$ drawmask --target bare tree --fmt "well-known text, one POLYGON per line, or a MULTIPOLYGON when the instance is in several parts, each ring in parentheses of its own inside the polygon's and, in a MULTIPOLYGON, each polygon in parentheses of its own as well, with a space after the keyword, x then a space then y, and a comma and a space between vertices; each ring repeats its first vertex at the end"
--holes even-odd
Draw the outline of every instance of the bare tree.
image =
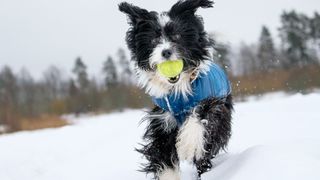
POLYGON ((8 125, 11 130, 14 130, 18 128, 17 117, 17 110, 16 108, 18 103, 17 102, 18 87, 17 86, 17 80, 14 74, 11 69, 7 66, 6 66, 1 69, 0 74, 0 119, 2 119, 0 123, 8 125))
POLYGON ((48 98, 51 99, 58 99, 62 97, 62 89, 63 83, 62 76, 62 72, 58 67, 51 65, 43 74, 44 79, 44 83, 46 86, 48 93, 48 98))
POLYGON ((109 88, 116 85, 118 80, 117 72, 113 58, 110 56, 108 56, 107 60, 104 62, 102 71, 105 77, 104 80, 106 87, 109 88))
POLYGON ((33 78, 32 77, 27 69, 23 68, 20 72, 18 77, 19 97, 19 106, 18 110, 19 110, 21 115, 29 117, 35 116, 36 115, 35 108, 37 102, 36 101, 36 85, 33 78))
POLYGON ((256 50, 256 46, 254 45, 247 45, 244 43, 242 43, 240 47, 239 57, 238 62, 239 68, 240 66, 241 71, 240 71, 242 75, 248 75, 254 73, 256 73, 258 70, 259 65, 257 59, 256 50))
POLYGON ((125 53, 124 49, 120 48, 119 47, 117 54, 119 62, 119 79, 120 83, 125 84, 123 85, 128 85, 132 84, 132 70, 131 70, 129 61, 125 53))

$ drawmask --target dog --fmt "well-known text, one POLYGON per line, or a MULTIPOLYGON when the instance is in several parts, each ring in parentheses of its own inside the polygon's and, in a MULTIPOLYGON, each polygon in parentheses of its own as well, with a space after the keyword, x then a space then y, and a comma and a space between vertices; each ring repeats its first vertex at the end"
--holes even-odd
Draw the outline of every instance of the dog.
POLYGON ((214 42, 205 31, 202 18, 196 14, 198 8, 213 8, 213 1, 207 0, 180 0, 168 11, 160 13, 149 11, 125 2, 119 3, 119 10, 127 15, 130 27, 126 34, 126 42, 134 63, 140 86, 144 88, 151 97, 155 105, 144 118, 148 123, 144 137, 145 143, 137 151, 143 154, 147 161, 141 171, 153 174, 155 180, 180 180, 180 174, 179 162, 186 160, 194 164, 197 169, 197 175, 200 180, 202 173, 209 171, 212 167, 211 161, 220 151, 224 150, 231 135, 231 123, 233 107, 230 83, 222 69, 212 61, 212 50, 214 46, 214 42), (183 69, 177 76, 167 78, 158 72, 158 65, 164 62, 181 59, 183 63, 183 69))

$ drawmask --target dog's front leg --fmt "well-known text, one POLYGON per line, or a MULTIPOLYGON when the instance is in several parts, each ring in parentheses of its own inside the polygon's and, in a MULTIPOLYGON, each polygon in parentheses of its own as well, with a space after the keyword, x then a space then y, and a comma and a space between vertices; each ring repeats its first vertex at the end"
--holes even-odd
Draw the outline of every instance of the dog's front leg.
POLYGON ((211 169, 211 159, 215 157, 216 154, 226 146, 230 137, 231 133, 231 122, 232 102, 232 98, 230 94, 227 98, 213 98, 207 99, 201 102, 192 112, 187 118, 185 122, 179 131, 176 144, 179 160, 187 160, 195 163, 197 168, 199 177, 201 176, 201 174, 211 169))
POLYGON ((188 116, 186 120, 180 129, 178 133, 178 135, 176 145, 179 160, 186 160, 190 162, 193 162, 194 160, 198 160, 202 158, 205 152, 204 146, 206 141, 205 136, 207 132, 204 123, 208 120, 202 119, 200 119, 200 117, 195 110, 194 110, 192 114, 188 116))
POLYGON ((146 173, 150 173, 154 174, 155 179, 160 180, 180 180, 179 165, 179 161, 177 155, 175 144, 178 131, 178 127, 175 119, 170 113, 165 111, 158 107, 155 107, 152 111, 148 112, 148 114, 145 118, 148 124, 146 131, 143 137, 146 143, 138 152, 142 153, 146 158, 148 162, 143 169, 146 173))

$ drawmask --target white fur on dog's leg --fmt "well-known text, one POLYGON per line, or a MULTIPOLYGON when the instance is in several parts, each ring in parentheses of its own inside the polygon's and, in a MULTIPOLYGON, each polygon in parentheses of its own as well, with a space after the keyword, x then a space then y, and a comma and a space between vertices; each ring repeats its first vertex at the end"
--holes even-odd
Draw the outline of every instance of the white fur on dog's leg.
POLYGON ((204 146, 205 144, 205 135, 206 131, 203 125, 194 113, 192 115, 188 117, 186 121, 182 127, 179 131, 176 145, 178 156, 180 160, 186 160, 190 162, 191 162, 195 159, 198 160, 202 157, 205 152, 204 146))
POLYGON ((179 169, 177 168, 171 169, 173 168, 164 168, 158 175, 159 180, 180 180, 180 176, 179 169))

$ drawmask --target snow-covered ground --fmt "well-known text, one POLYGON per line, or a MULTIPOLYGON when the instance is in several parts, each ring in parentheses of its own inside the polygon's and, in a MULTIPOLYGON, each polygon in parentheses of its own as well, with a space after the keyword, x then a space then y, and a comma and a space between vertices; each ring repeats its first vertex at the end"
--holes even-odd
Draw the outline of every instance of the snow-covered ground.
MULTIPOLYGON (((134 151, 144 130, 144 124, 139 126, 140 118, 144 115, 142 110, 131 110, 124 113, 118 113, 81 118, 76 120, 76 124, 57 129, 51 129, 28 132, 21 132, 8 135, 0 136, 0 180, 109 180, 113 179, 122 180, 135 180, 148 179, 145 175, 137 171, 142 161, 141 156, 134 151)), ((229 145, 228 153, 223 153, 214 160, 215 167, 202 178, 206 180, 316 180, 320 179, 320 94, 313 94, 305 95, 292 95, 276 94, 265 96, 257 100, 251 98, 248 102, 236 104, 233 122, 233 135, 229 145)), ((190 179, 193 169, 183 162, 182 167, 182 180, 190 179)))

